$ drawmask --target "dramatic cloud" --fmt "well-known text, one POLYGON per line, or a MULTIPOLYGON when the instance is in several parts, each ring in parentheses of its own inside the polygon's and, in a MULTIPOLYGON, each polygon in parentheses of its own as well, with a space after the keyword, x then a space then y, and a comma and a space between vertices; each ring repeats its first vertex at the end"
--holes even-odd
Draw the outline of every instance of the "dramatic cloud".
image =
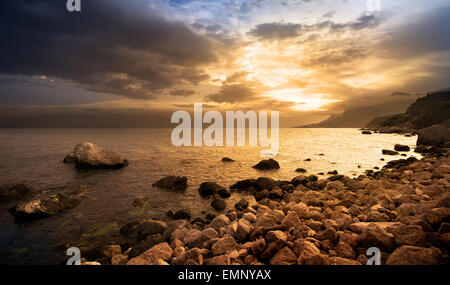
POLYGON ((73 14, 66 12, 64 3, 59 1, 25 0, 2 2, 0 13, 0 31, 7 44, 0 45, 0 73, 27 75, 42 75, 64 79, 81 86, 87 90, 117 94, 132 98, 146 99, 152 98, 163 90, 177 85, 196 84, 208 78, 202 69, 201 65, 216 60, 213 45, 209 39, 193 32, 183 24, 169 21, 162 18, 155 12, 140 12, 135 3, 103 0, 83 2, 83 12, 73 14))
POLYGON ((232 84, 230 85, 226 84, 221 87, 221 90, 217 93, 209 95, 206 99, 212 101, 219 103, 230 103, 243 102, 248 101, 255 98, 256 94, 254 90, 250 87, 246 85, 242 84, 232 84))

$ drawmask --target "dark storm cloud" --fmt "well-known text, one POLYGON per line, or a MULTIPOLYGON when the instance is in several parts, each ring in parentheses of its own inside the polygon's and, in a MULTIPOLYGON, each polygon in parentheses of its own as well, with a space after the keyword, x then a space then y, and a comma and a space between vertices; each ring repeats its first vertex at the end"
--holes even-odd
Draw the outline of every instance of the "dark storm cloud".
POLYGON ((450 5, 425 12, 419 16, 414 18, 400 26, 395 28, 389 39, 382 42, 381 48, 388 50, 391 55, 400 58, 407 58, 434 52, 445 52, 450 51, 450 5))
POLYGON ((172 90, 170 93, 170 95, 176 96, 180 96, 187 97, 195 94, 197 93, 193 90, 185 89, 179 89, 177 90, 172 90))
POLYGON ((327 29, 332 33, 338 33, 347 30, 359 31, 364 29, 378 27, 384 20, 384 16, 380 14, 363 14, 354 21, 352 21, 345 23, 336 23, 329 20, 310 25, 278 22, 259 24, 247 33, 250 35, 263 40, 280 40, 297 37, 303 33, 317 31, 327 29))
POLYGON ((232 84, 230 85, 226 84, 221 87, 219 92, 214 94, 208 95, 206 98, 207 100, 212 101, 219 103, 230 103, 243 102, 248 101, 255 98, 256 95, 254 90, 250 87, 244 84, 232 84))
POLYGON ((104 0, 82 1, 82 13, 70 13, 66 11, 66 1, 24 0, 21 1, 2 1, 0 5, 0 30, 3 40, 0 50, 0 73, 11 75, 42 75, 64 79, 82 87, 87 90, 112 93, 132 98, 148 99, 177 84, 196 84, 208 78, 200 66, 216 59, 212 42, 207 37, 196 34, 181 23, 170 22, 130 1, 104 0))

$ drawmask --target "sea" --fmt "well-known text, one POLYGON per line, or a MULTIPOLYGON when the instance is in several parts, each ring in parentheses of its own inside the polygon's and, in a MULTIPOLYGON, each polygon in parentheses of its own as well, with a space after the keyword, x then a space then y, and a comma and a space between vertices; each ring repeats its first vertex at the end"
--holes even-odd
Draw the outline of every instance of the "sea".
MULTIPOLYGON (((383 166, 389 161, 403 157, 382 155, 382 149, 393 149, 396 143, 409 145, 412 150, 405 155, 421 157, 413 152, 417 137, 398 134, 381 134, 363 135, 359 129, 316 129, 286 128, 280 130, 279 154, 274 158, 280 163, 280 169, 268 171, 257 170, 251 167, 262 159, 260 155, 262 147, 257 146, 209 147, 174 147, 170 141, 171 129, 0 129, 0 184, 25 183, 47 195, 82 186, 85 191, 80 205, 55 216, 25 223, 17 223, 8 210, 18 203, 0 205, 0 264, 63 264, 67 260, 66 251, 67 246, 89 247, 88 245, 120 239, 119 228, 128 222, 148 218, 167 220, 166 211, 187 208, 192 211, 192 217, 205 217, 205 213, 216 212, 210 205, 211 200, 199 197, 198 188, 202 182, 213 181, 227 187, 242 179, 264 177, 282 180, 290 180, 299 174, 294 171, 299 167, 307 170, 307 175, 322 173, 318 178, 326 178, 329 171, 335 171, 353 177, 363 174, 365 170, 383 166), (62 163, 63 159, 79 142, 92 142, 102 147, 114 150, 130 161, 129 166, 118 170, 76 170, 73 165, 62 163), (188 188, 183 193, 152 187, 153 183, 167 175, 186 176, 188 180, 188 188), (147 198, 143 207, 133 207, 133 201, 137 198, 147 198), (222 157, 232 158, 235 162, 221 162, 222 157)), ((227 201, 227 209, 232 209, 234 204, 243 197, 252 198, 242 193, 234 193, 227 201)))

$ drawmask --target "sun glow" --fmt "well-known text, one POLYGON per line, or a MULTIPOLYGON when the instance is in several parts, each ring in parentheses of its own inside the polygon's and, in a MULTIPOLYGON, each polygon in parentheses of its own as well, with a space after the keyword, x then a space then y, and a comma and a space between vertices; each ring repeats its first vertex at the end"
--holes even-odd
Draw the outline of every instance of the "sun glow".
POLYGON ((341 100, 332 99, 328 99, 322 94, 303 94, 303 89, 280 89, 266 92, 263 96, 269 97, 275 99, 286 102, 291 102, 297 105, 290 107, 296 110, 303 111, 323 111, 325 106, 331 103, 339 102, 341 100))

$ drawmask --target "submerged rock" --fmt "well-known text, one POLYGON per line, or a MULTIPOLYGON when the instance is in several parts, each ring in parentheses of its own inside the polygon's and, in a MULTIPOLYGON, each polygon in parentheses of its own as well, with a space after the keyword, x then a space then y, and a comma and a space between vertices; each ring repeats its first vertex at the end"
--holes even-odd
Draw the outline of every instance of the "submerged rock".
POLYGON ((13 213, 16 219, 20 221, 24 221, 28 220, 44 218, 55 215, 68 209, 76 207, 81 201, 77 199, 61 194, 57 194, 49 197, 31 201, 30 202, 22 203, 18 205, 14 208, 13 213))
POLYGON ((272 159, 266 159, 268 160, 263 160, 259 162, 259 163, 254 166, 253 167, 253 168, 263 170, 267 170, 278 169, 280 168, 279 164, 276 160, 272 159))
POLYGON ((233 162, 236 161, 228 157, 224 157, 220 160, 223 162, 233 162))
POLYGON ((153 186, 165 189, 167 189, 175 191, 184 191, 187 187, 187 177, 183 176, 184 177, 176 176, 167 176, 154 183, 153 186))
POLYGON ((382 150, 382 154, 385 155, 397 155, 400 154, 396 151, 390 150, 384 150, 386 149, 382 150))
POLYGON ((218 192, 225 193, 226 191, 225 187, 221 186, 214 182, 203 182, 200 186, 198 190, 200 195, 203 197, 206 197, 220 193, 218 192))
POLYGON ((75 163, 77 168, 86 169, 92 168, 95 169, 117 169, 122 168, 129 165, 128 159, 124 159, 117 153, 107 149, 104 149, 92 143, 88 142, 85 142, 78 144, 72 152, 64 158, 63 163, 75 163))
POLYGON ((29 186, 24 184, 7 184, 9 185, 4 185, 0 186, 0 203, 5 203, 17 201, 26 200, 31 198, 38 192, 29 186))
POLYGON ((394 146, 394 150, 397 151, 410 151, 410 147, 406 145, 397 144, 394 146))

